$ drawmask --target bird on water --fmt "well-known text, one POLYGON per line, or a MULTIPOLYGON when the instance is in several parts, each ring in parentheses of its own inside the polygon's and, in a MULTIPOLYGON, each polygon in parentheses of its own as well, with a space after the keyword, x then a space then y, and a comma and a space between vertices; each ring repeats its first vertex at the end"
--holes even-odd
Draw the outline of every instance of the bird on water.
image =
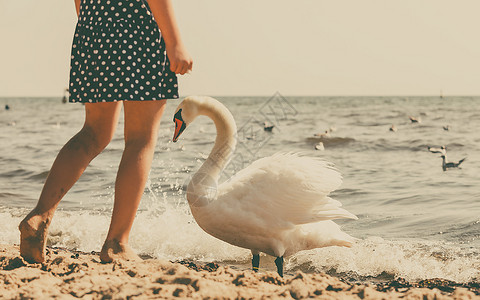
POLYGON ((257 160, 223 183, 218 184, 219 177, 231 158, 235 150, 237 129, 233 116, 223 104, 210 97, 192 96, 184 99, 177 108, 174 116, 175 130, 173 141, 177 141, 179 137, 197 116, 203 115, 212 119, 216 127, 217 133, 214 145, 209 156, 192 178, 187 187, 186 196, 193 216, 200 227, 209 234, 230 244, 251 250, 252 256, 252 269, 258 271, 261 252, 276 257, 275 262, 279 275, 283 276, 283 264, 285 256, 289 256, 299 251, 330 246, 341 246, 350 247, 356 239, 344 232, 331 220, 343 218, 358 219, 355 215, 342 208, 340 202, 329 197, 330 193, 341 185, 342 179, 340 173, 327 161, 317 158, 313 158, 294 153, 279 153, 257 160))

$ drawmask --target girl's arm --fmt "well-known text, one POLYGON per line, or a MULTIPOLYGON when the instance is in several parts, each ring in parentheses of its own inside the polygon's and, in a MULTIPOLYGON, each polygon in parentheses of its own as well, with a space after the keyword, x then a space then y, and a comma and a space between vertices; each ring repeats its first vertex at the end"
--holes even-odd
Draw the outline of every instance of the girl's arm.
POLYGON ((176 21, 172 5, 170 0, 148 0, 148 3, 165 41, 167 54, 170 61, 170 70, 178 74, 184 74, 192 70, 193 61, 181 40, 180 33, 176 21))
POLYGON ((79 14, 81 0, 74 0, 77 14, 77 18, 79 14))

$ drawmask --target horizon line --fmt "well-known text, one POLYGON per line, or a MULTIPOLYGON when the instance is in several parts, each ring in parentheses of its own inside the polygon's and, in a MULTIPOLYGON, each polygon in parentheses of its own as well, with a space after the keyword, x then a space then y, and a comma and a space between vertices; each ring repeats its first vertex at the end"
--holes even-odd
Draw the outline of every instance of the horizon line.
MULTIPOLYGON (((296 94, 283 94, 279 92, 276 92, 272 94, 244 95, 228 95, 216 94, 210 95, 202 94, 198 94, 180 95, 179 98, 183 98, 194 95, 216 97, 247 97, 251 98, 256 97, 272 97, 277 94, 279 94, 285 97, 304 97, 308 98, 321 97, 438 97, 439 99, 451 97, 480 97, 480 94, 450 94, 446 95, 430 94, 389 94, 379 95, 357 94, 350 94, 352 95, 344 94, 330 94, 316 95, 310 94, 306 95, 296 94)), ((18 99, 22 98, 39 99, 51 98, 54 99, 62 99, 63 96, 54 95, 30 96, 1 96, 0 94, 0 99, 18 99)), ((170 100, 179 100, 177 99, 167 99, 170 100)))

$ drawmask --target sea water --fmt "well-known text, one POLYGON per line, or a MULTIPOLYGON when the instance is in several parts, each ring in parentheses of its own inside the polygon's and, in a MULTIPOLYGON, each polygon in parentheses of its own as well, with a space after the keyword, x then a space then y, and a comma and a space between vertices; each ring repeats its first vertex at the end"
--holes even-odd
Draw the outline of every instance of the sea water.
MULTIPOLYGON (((236 153, 220 179, 224 180, 254 160, 281 151, 294 151, 333 162, 343 175, 344 183, 331 196, 343 203, 343 207, 358 216, 359 220, 336 220, 346 232, 359 239, 353 248, 332 247, 300 252, 286 260, 286 271, 327 272, 334 274, 347 274, 355 278, 380 278, 403 277, 410 281, 436 277, 462 282, 480 279, 480 119, 480 97, 293 97, 276 94, 271 97, 218 97, 232 112, 239 128, 236 153), (442 170, 440 154, 429 153, 427 146, 447 146, 448 160, 455 161, 467 157, 459 169, 442 170), (265 121, 275 126, 272 132, 265 132, 262 125, 265 121), (329 137, 321 138, 313 135, 329 131, 329 137), (409 116, 420 118, 421 123, 411 123, 409 116), (326 150, 321 151, 314 149, 320 141, 326 150), (388 130, 393 124, 397 128, 396 132, 388 130)), ((248 268, 251 257, 250 251, 230 245, 208 235, 197 225, 191 214, 185 198, 186 184, 208 155, 215 138, 215 128, 208 118, 199 118, 186 130, 177 143, 171 143, 174 127, 172 117, 178 102, 170 101, 161 123, 155 155, 148 183, 131 234, 130 243, 137 252, 147 256, 175 261, 185 259, 203 262, 215 262, 239 268, 248 268)), ((83 123, 84 107, 80 104, 62 104, 58 98, 19 99, 0 98, 0 243, 19 244, 18 222, 34 207, 53 160, 63 144, 80 129, 83 123)), ((48 245, 84 251, 99 251, 107 233, 113 201, 115 176, 123 148, 123 122, 121 118, 114 140, 90 165, 77 183, 62 200, 50 228, 48 245)), ((261 257, 262 270, 275 270, 270 257, 261 257)))

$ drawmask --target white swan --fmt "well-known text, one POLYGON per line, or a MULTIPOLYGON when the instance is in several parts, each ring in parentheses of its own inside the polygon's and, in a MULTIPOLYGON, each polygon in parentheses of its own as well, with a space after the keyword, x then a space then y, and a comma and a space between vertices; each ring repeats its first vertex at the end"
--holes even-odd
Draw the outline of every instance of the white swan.
POLYGON ((175 130, 173 141, 176 142, 179 136, 198 115, 204 115, 211 118, 215 123, 217 134, 214 146, 210 154, 188 185, 187 190, 187 198, 193 215, 199 226, 213 236, 231 244, 251 250, 253 255, 252 264, 253 270, 257 272, 259 265, 259 253, 262 252, 276 257, 277 272, 283 277, 283 256, 289 256, 301 250, 330 246, 349 246, 356 239, 341 231, 339 226, 330 220, 340 218, 358 219, 355 215, 341 208, 341 203, 328 197, 329 193, 337 188, 341 183, 341 175, 328 162, 315 158, 310 158, 291 153, 281 153, 257 160, 227 181, 217 186, 218 180, 222 171, 228 162, 235 148, 237 128, 233 117, 225 106, 211 97, 192 96, 184 99, 179 105, 174 116, 175 130))

